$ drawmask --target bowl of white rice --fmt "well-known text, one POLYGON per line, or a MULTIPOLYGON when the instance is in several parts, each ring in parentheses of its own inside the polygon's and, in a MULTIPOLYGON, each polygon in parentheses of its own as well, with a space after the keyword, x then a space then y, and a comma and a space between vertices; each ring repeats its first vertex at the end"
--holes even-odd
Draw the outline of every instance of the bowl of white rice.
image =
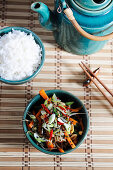
POLYGON ((23 27, 7 27, 5 28, 0 30, 0 81, 1 81, 8 84, 22 84, 27 82, 31 80, 39 73, 43 66, 45 58, 45 51, 43 43, 37 35, 31 31, 23 27))

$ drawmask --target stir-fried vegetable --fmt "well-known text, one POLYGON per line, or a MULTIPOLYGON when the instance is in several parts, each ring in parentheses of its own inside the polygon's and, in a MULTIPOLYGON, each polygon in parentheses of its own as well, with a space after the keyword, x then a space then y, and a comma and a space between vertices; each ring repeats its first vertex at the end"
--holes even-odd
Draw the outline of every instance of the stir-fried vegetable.
POLYGON ((72 101, 64 103, 54 94, 53 95, 50 99, 42 88, 42 90, 38 93, 43 97, 44 101, 45 99, 44 103, 41 104, 41 107, 39 111, 37 112, 33 110, 31 114, 29 112, 28 115, 29 121, 28 123, 28 118, 26 123, 28 127, 28 132, 31 137, 39 144, 45 149, 49 149, 50 151, 55 149, 61 152, 65 152, 69 147, 74 148, 76 147, 76 144, 79 138, 79 136, 83 134, 83 129, 84 131, 82 120, 78 115, 76 117, 76 112, 80 112, 78 111, 83 107, 75 108, 74 109, 70 106, 75 102, 72 101), (73 116, 74 113, 74 118, 73 116))
POLYGON ((75 145, 72 141, 67 132, 66 130, 64 133, 64 134, 67 140, 73 149, 74 147, 75 149, 75 145))
POLYGON ((39 93, 46 101, 48 98, 48 97, 44 90, 43 89, 39 91, 39 93))

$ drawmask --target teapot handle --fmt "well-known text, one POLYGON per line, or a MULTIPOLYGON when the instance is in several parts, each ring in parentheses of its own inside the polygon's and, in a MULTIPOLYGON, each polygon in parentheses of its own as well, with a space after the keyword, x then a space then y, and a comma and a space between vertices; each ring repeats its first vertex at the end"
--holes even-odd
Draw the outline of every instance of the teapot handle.
POLYGON ((98 41, 102 41, 107 40, 111 38, 113 38, 113 32, 107 35, 103 36, 95 36, 90 34, 83 30, 79 24, 77 22, 74 16, 73 17, 73 13, 71 9, 70 8, 66 8, 66 10, 65 8, 63 12, 66 14, 67 17, 76 29, 80 34, 87 38, 91 40, 98 41))

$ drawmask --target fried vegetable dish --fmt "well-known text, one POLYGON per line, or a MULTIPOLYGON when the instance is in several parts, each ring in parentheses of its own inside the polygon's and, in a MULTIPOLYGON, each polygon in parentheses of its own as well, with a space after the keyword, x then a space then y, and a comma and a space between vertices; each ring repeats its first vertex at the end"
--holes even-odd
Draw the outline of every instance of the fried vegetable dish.
POLYGON ((72 101, 63 103, 54 93, 50 99, 47 95, 43 89, 38 93, 43 97, 44 101, 45 100, 43 104, 41 104, 41 106, 38 112, 34 111, 27 113, 27 117, 26 122, 28 128, 28 132, 32 139, 39 145, 44 149, 52 151, 55 151, 64 152, 70 148, 75 148, 79 138, 83 133, 84 128, 83 126, 82 119, 79 114, 80 109, 83 107, 75 108, 70 107, 72 106, 74 102, 72 101))

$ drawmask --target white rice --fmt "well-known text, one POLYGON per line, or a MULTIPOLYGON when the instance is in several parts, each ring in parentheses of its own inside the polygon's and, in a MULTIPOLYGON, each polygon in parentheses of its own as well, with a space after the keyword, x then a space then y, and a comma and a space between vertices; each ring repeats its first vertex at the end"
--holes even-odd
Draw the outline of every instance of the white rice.
POLYGON ((37 45, 32 35, 28 35, 24 32, 19 31, 17 30, 13 30, 13 31, 0 37, 0 77, 9 80, 21 80, 30 76, 36 71, 41 62, 42 50, 38 44, 37 45))

